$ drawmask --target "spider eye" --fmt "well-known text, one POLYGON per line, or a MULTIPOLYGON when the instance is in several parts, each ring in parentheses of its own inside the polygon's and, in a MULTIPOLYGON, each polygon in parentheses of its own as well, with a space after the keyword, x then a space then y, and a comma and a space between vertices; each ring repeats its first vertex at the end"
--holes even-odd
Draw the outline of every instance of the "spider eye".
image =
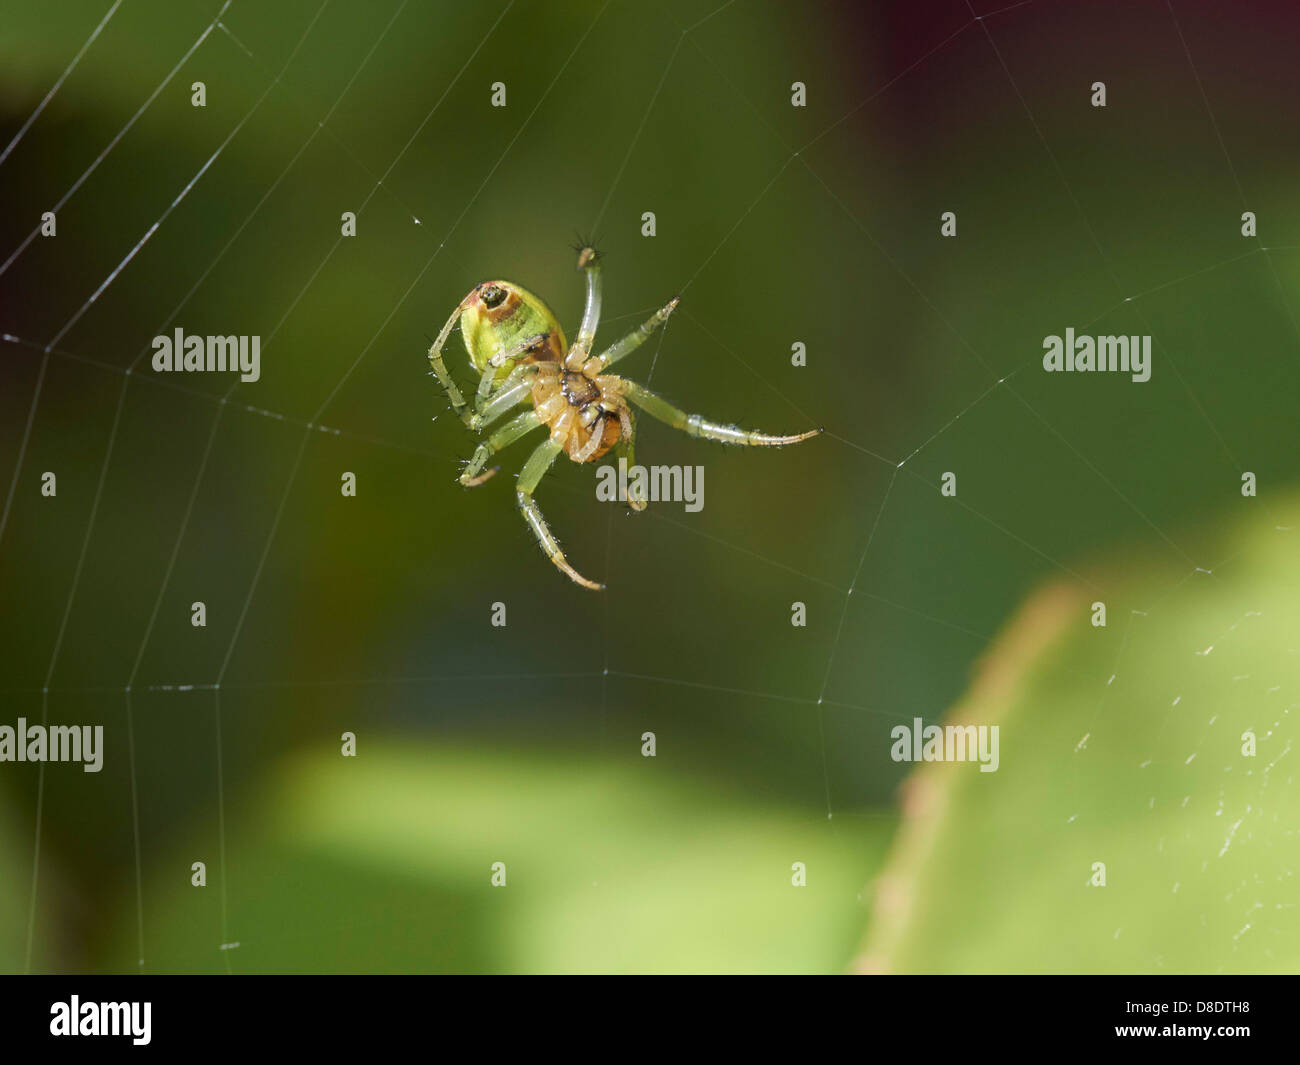
POLYGON ((480 298, 483 304, 489 309, 493 309, 499 306, 506 298, 506 292, 502 287, 495 285, 489 285, 480 292, 480 298))

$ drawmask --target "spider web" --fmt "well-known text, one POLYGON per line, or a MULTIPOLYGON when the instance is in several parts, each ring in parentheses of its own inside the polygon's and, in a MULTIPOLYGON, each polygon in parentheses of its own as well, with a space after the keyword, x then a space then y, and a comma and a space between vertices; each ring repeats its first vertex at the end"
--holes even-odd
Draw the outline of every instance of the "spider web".
MULTIPOLYGON (((921 716, 937 720, 1020 597, 1044 577, 1122 603, 1084 562, 1097 536, 1123 539, 1212 581, 1230 561, 1211 557, 1184 530, 1196 509, 1152 514, 1144 478, 1182 476, 1177 455, 1120 470, 1097 456, 1096 427, 1042 382, 1038 338, 1068 325, 1154 335, 1156 373, 1173 379, 1159 418, 1189 437, 1197 489, 1219 480, 1231 492, 1278 439, 1212 399, 1220 382, 1167 337, 1184 292, 1244 274, 1241 295, 1272 316, 1285 311, 1286 335, 1277 344, 1294 361, 1299 333, 1276 258, 1296 249, 1255 239, 1241 252, 1231 212, 1253 209, 1181 20, 1173 5, 1153 5, 1189 76, 1186 99, 1208 126, 1207 158, 1222 163, 1231 184, 1212 208, 1201 208, 1226 237, 1182 245, 1165 263, 1138 262, 1110 250, 1118 238, 1094 219, 1091 182, 1072 175, 1048 115, 1063 104, 1029 87, 1047 84, 1023 43, 1038 20, 1085 18, 1073 6, 1034 0, 982 12, 970 4, 937 4, 924 44, 857 92, 860 71, 757 72, 736 59, 728 36, 760 20, 734 0, 692 19, 609 3, 567 20, 563 47, 535 56, 513 26, 522 13, 514 2, 440 24, 428 84, 395 83, 391 71, 417 46, 430 48, 423 8, 406 0, 363 29, 338 4, 305 2, 289 39, 279 39, 236 0, 168 14, 175 54, 105 142, 84 143, 78 130, 46 127, 98 55, 124 56, 143 25, 115 3, 68 29, 72 60, 7 143, 0 176, 15 182, 26 218, 54 210, 63 240, 39 241, 39 226, 7 240, 0 274, 9 285, 27 267, 48 289, 38 309, 9 302, 2 325, 14 413, 0 553, 15 589, 10 631, 52 601, 45 630, 16 645, 40 648, 7 690, 44 721, 120 717, 126 734, 139 966, 148 964, 148 913, 143 892, 149 796, 135 754, 142 731, 172 728, 173 716, 207 718, 186 767, 216 770, 219 944, 227 971, 243 942, 230 902, 233 858, 226 831, 231 775, 251 774, 261 747, 290 742, 304 715, 253 723, 286 690, 332 705, 334 721, 408 722, 433 707, 453 733, 484 708, 518 705, 481 729, 489 738, 515 735, 525 714, 592 700, 573 736, 597 734, 608 757, 651 721, 681 746, 734 743, 736 786, 784 788, 829 821, 875 817, 902 770, 887 760, 889 727, 921 716), (607 343, 675 294, 683 305, 628 373, 691 408, 772 431, 827 426, 824 440, 771 455, 704 452, 703 445, 642 429, 639 461, 704 463, 712 494, 700 520, 667 506, 595 517, 587 471, 557 470, 538 491, 552 525, 582 572, 609 582, 597 600, 558 584, 495 485, 469 496, 453 490, 453 461, 469 448, 453 418, 437 417, 429 441, 427 403, 433 390, 394 399, 423 353, 419 339, 475 279, 559 277, 544 291, 573 320, 555 255, 571 218, 538 220, 534 232, 512 207, 528 189, 527 170, 566 163, 585 169, 553 214, 598 204, 589 231, 613 239, 601 336, 607 343), (884 104, 907 90, 901 115, 940 117, 946 106, 976 125, 982 107, 1013 131, 1036 188, 1015 193, 1048 214, 1028 247, 1041 278, 1007 272, 1002 297, 1039 282, 1064 293, 1017 351, 995 345, 990 313, 962 293, 979 266, 966 258, 946 268, 935 246, 917 252, 907 227, 938 229, 932 186, 922 213, 884 208, 882 183, 863 191, 845 180, 872 170, 847 159, 856 135, 877 142, 897 117, 884 104), (639 213, 674 200, 670 146, 708 133, 701 97, 743 130, 745 149, 691 242, 639 241, 639 213), (151 337, 178 326, 262 335, 265 401, 247 385, 157 377, 143 363, 151 337), (138 163, 131 138, 162 133, 156 112, 201 74, 210 86, 236 85, 170 167, 133 184, 116 215, 96 195, 96 181, 138 163), (398 608, 408 634, 347 587, 297 588, 299 565, 317 579, 375 579, 366 551, 431 558, 398 608), (32 484, 59 439, 87 460, 61 496, 85 501, 57 530, 42 524, 32 484), (493 138, 453 159, 446 151, 471 102, 500 74, 512 95, 493 138), (643 105, 611 128, 586 104, 591 84, 628 62, 627 80, 645 69, 643 105), (321 181, 381 240, 355 255, 330 218, 308 220, 293 209, 321 181), (359 468, 362 495, 388 499, 387 516, 327 516, 339 471, 359 468), (267 174, 245 175, 230 148, 293 130, 267 174), (256 295, 258 267, 293 245, 293 281, 283 292, 256 295), (312 635, 329 641, 318 660, 283 637, 305 612, 327 612, 312 635), (138 551, 123 547, 148 484, 164 502, 138 551), (223 619, 202 648, 184 640, 190 598, 223 619), (17 579, 38 549, 66 569, 66 588, 17 579), (834 85, 806 114, 781 105, 791 80, 834 85), (438 541, 438 519, 471 512, 482 539, 438 541), (72 223, 83 222, 95 253, 71 265, 59 253, 72 223), (199 218, 221 212, 221 240, 189 246, 199 218), (497 638, 482 620, 493 600, 510 604, 511 624, 497 638), (727 301, 725 278, 750 271, 754 301, 727 301), (795 714, 807 747, 791 754, 773 739, 795 714), (973 77, 973 100, 954 103, 943 93, 945 77, 973 77), (332 652, 353 668, 297 675, 284 664, 316 660, 324 671, 332 652), (914 371, 878 354, 940 351, 914 371), (354 309, 342 327, 314 323, 342 299, 354 309), (789 625, 790 602, 805 601, 813 620, 806 633, 789 625), (1029 513, 1012 505, 1018 490, 1043 492, 1044 506, 1029 513), (579 128, 560 150, 547 143, 570 114, 579 128), (789 343, 808 341, 806 370, 788 367, 789 343), (959 493, 942 499, 937 484, 944 471, 959 470, 959 493), (438 650, 473 625, 480 645, 438 650), (317 520, 338 526, 334 545, 314 539, 317 520), (465 172, 452 193, 439 188, 450 166, 465 172), (155 474, 152 452, 180 453, 155 474), (1002 583, 986 587, 977 575, 986 564, 1002 583), (101 331, 134 320, 131 336, 101 331), (809 519, 773 520, 786 506, 809 519)), ((66 784, 40 766, 23 968, 31 968, 36 941, 49 801, 66 784)), ((1100 717, 1135 620, 1158 618, 1159 605, 1131 604, 1109 677, 1097 677, 1100 717)), ((919 175, 963 189, 950 158, 912 157, 919 175)), ((836 15, 810 20, 807 40, 824 47, 836 15)), ((954 206, 969 236, 980 201, 954 206)), ((1143 410, 1130 385, 1120 417, 1143 410)), ((87 801, 78 780, 63 801, 87 801)))

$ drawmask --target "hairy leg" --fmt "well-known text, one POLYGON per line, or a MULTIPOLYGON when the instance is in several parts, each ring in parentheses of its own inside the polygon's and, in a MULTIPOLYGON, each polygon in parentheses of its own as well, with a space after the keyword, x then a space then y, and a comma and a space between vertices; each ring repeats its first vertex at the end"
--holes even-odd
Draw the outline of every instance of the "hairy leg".
POLYGON ((667 319, 678 303, 680 297, 676 297, 636 329, 621 338, 600 355, 602 367, 608 367, 629 354, 643 344, 667 319))
POLYGON ((601 590, 604 586, 586 579, 571 566, 558 545, 533 497, 533 493, 542 478, 563 449, 562 445, 548 439, 535 449, 520 472, 517 484, 517 503, 526 523, 553 564, 576 583, 593 590, 601 590))
MULTIPOLYGON (((494 391, 494 383, 497 375, 502 367, 513 362, 539 347, 547 338, 547 334, 541 333, 526 338, 507 350, 499 353, 491 358, 481 377, 476 396, 476 410, 481 412, 482 408, 494 391)), ((500 388, 507 387, 523 367, 513 366, 502 382, 500 388)))
POLYGON ((435 340, 428 353, 433 372, 446 392, 454 413, 464 421, 468 421, 468 409, 464 398, 451 376, 445 364, 442 353, 452 329, 469 301, 473 298, 474 293, 470 292, 457 306, 435 340))
POLYGON ((566 369, 579 370, 591 352, 600 316, 602 301, 602 281, 598 253, 588 246, 579 252, 578 268, 585 271, 587 284, 586 299, 583 315, 576 338, 565 360, 566 369))
POLYGON ((496 452, 513 443, 529 432, 541 427, 542 423, 534 411, 529 410, 522 413, 500 428, 479 445, 469 464, 460 476, 460 484, 467 486, 475 486, 483 483, 496 473, 496 467, 483 472, 485 465, 496 452))
MULTIPOLYGON (((635 464, 635 455, 634 451, 636 427, 634 418, 630 410, 624 406, 618 411, 622 427, 622 434, 616 446, 616 457, 626 461, 626 465, 629 469, 635 464)), ((640 512, 646 510, 647 502, 642 491, 635 494, 629 493, 627 503, 632 510, 640 512)))
POLYGON ((534 365, 516 367, 490 399, 483 403, 476 412, 465 420, 468 427, 477 432, 529 397, 537 370, 534 365))
POLYGON ((701 415, 688 413, 674 406, 655 393, 632 381, 621 380, 624 397, 655 418, 694 437, 745 446, 782 446, 794 444, 818 435, 823 431, 820 427, 806 432, 790 435, 773 435, 705 419, 701 415))

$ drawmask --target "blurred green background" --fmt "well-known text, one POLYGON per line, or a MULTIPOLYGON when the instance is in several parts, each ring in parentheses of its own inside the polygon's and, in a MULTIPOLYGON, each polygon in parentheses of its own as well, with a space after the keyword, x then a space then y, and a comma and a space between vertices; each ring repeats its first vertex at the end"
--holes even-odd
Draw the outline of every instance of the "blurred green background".
MULTIPOLYGON (((0 764, 0 968, 19 971, 689 971, 1295 969, 1294 812, 1283 800, 1294 698, 1294 508, 1299 226, 1291 11, 1268 4, 1165 3, 975 2, 848 4, 282 2, 126 0, 0 168, 0 256, 7 258, 106 148, 108 153, 58 212, 58 237, 35 239, 0 277, 0 490, 14 489, 0 540, 5 724, 19 717, 106 726, 105 771, 0 764), (557 465, 537 497, 578 570, 609 585, 597 596, 557 576, 518 519, 504 475, 471 493, 455 481, 474 444, 426 375, 428 338, 476 281, 506 276, 547 298, 571 332, 582 309, 575 232, 606 251, 605 342, 681 293, 672 323, 622 368, 688 409, 779 433, 825 424, 823 438, 774 453, 718 449, 643 419, 638 461, 705 466, 705 509, 663 503, 638 516, 596 502, 592 469, 557 465), (1002 771, 939 767, 972 814, 923 830, 897 799, 907 768, 888 758, 894 724, 940 717, 963 697, 979 659, 1020 684, 975 713, 1004 723, 1002 771), (260 334, 263 377, 223 398, 230 379, 123 372, 175 325, 189 333, 260 334), (1042 337, 1066 329, 1154 336, 1152 380, 1042 373, 1042 337), (1174 680, 1199 665, 1226 689, 1186 718, 1168 715, 1165 686, 1108 684, 1126 662, 1174 680), (1068 604, 1036 660, 994 637, 1049 582, 1068 604), (1254 667, 1192 654, 1267 600, 1254 667), (1085 886, 1108 841, 1151 893, 1085 886), (1161 779, 1159 822, 1143 759, 1176 765, 1196 750, 1206 776, 1161 779), (1232 867, 1217 861, 1227 803, 1242 821, 1232 867), (1188 900, 1185 920, 1151 925, 1174 881, 1188 900), (1257 776, 1246 776, 1238 733, 1260 727, 1257 776), (1070 812, 1089 826, 1089 847, 1067 843, 1070 812), (1085 624, 1093 600, 1108 602, 1107 629, 1085 624), (340 240, 341 212, 358 212, 357 237, 340 240), (1241 211, 1256 213, 1260 239, 1241 236, 1241 211), (1257 474, 1259 497, 1241 497, 1241 472, 1257 474), (343 730, 357 735, 357 758, 339 756, 343 730), (940 237, 943 211, 957 213, 957 238, 940 237), (57 497, 40 496, 41 472, 57 473, 57 497), (192 862, 207 863, 208 886, 190 887, 192 862), (1153 926, 1137 943, 1111 931, 1153 926)), ((8 144, 109 9, 107 0, 48 5, 0 2, 0 116, 8 144)), ((508 477, 527 454, 523 444, 501 456, 508 477)))

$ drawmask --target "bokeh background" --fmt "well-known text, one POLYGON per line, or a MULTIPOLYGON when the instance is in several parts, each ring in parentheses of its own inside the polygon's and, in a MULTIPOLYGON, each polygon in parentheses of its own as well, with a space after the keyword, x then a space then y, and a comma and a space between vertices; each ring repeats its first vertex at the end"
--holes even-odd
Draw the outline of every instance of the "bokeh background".
MULTIPOLYGON (((37 237, 0 275, 2 717, 105 726, 105 769, 0 764, 0 967, 13 971, 1294 971, 1300 955, 1295 886, 1296 524, 1300 216, 1292 5, 1198 0, 843 3, 360 3, 125 0, 0 166, 0 256, 7 258, 98 159, 57 214, 57 237, 37 237), (609 585, 599 596, 569 584, 546 563, 514 511, 509 481, 528 445, 502 455, 503 476, 468 492, 455 479, 474 444, 426 374, 428 338, 474 282, 505 276, 544 296, 571 331, 582 309, 575 233, 606 252, 606 342, 679 293, 679 312, 623 369, 688 409, 776 432, 826 425, 817 441, 761 454, 710 446, 643 419, 639 461, 705 466, 704 510, 663 503, 638 516, 595 500, 592 468, 558 465, 537 496, 576 567, 609 585), (1002 726, 1001 770, 933 766, 914 777, 888 757, 893 725, 952 714, 1002 726), (173 329, 263 337, 260 382, 152 373, 149 340, 173 329), (1042 337, 1065 330, 1154 336, 1152 381, 1041 372, 1042 337), (358 212, 357 236, 340 237, 341 212, 358 212)), ((108 0, 46 4, 0 2, 0 119, 8 145, 109 10, 108 0)))

